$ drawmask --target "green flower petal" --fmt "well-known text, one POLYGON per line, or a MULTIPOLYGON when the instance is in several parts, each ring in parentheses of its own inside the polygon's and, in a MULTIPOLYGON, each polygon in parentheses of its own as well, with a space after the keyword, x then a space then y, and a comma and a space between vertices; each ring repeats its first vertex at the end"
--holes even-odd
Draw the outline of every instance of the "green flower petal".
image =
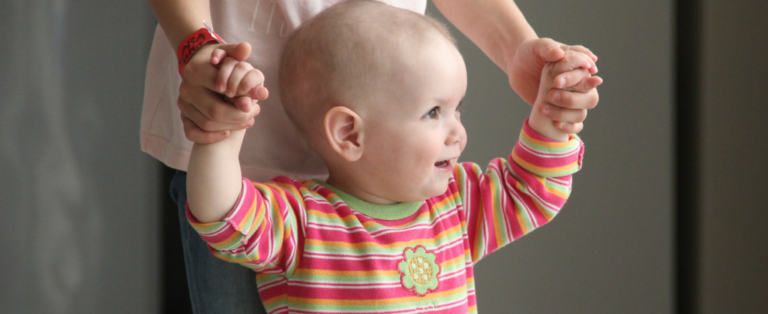
POLYGON ((420 295, 425 295, 427 291, 427 287, 423 285, 417 285, 416 288, 416 292, 420 295))
POLYGON ((414 289, 417 294, 422 296, 427 294, 431 290, 435 290, 439 283, 437 276, 440 271, 440 267, 436 262, 436 254, 427 251, 422 245, 415 248, 406 248, 404 252, 405 259, 398 263, 398 268, 402 275, 402 285, 408 290, 414 289))
POLYGON ((433 276, 432 278, 425 286, 431 290, 432 290, 436 289, 438 285, 438 281, 436 276, 433 276))
POLYGON ((406 261, 401 261, 398 265, 399 271, 404 274, 408 274, 409 269, 408 268, 408 262, 406 261))

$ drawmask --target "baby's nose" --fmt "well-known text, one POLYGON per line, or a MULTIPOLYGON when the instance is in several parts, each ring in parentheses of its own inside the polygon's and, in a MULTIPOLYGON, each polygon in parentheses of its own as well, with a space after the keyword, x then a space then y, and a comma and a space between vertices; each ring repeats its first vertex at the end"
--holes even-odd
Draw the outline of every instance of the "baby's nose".
POLYGON ((464 141, 466 137, 466 133, 464 128, 460 121, 455 121, 450 127, 446 140, 445 144, 448 145, 460 144, 464 141))

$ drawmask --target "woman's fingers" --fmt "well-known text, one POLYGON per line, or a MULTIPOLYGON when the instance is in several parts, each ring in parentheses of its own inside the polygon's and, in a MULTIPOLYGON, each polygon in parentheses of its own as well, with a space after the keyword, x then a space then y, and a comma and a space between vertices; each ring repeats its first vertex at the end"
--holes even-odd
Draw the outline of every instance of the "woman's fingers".
POLYGON ((543 103, 540 109, 542 114, 548 118, 554 121, 572 123, 581 123, 586 119, 587 115, 587 109, 570 109, 547 103, 543 103))
POLYGON ((592 109, 599 103, 599 95, 596 88, 585 93, 581 92, 562 90, 564 89, 551 89, 548 94, 549 102, 554 105, 565 108, 574 109, 592 109))
POLYGON ((558 121, 554 121, 554 126, 564 133, 572 134, 576 134, 582 131, 583 129, 583 123, 571 123, 558 121))

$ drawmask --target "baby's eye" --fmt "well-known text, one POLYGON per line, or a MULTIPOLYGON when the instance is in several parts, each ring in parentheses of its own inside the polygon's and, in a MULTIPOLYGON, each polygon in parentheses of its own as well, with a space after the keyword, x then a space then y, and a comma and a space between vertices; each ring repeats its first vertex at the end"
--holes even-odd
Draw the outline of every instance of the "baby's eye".
POLYGON ((439 107, 433 107, 429 112, 424 115, 424 118, 433 119, 437 119, 439 116, 439 107))

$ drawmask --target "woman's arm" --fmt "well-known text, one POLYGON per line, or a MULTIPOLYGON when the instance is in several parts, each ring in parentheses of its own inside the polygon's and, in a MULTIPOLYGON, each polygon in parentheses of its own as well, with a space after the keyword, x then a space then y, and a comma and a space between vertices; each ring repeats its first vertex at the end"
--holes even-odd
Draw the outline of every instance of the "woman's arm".
MULTIPOLYGON (((532 105, 536 97, 542 69, 546 63, 559 61, 564 55, 563 47, 588 54, 593 61, 589 69, 592 74, 598 72, 594 62, 598 59, 590 50, 582 46, 567 46, 548 38, 539 38, 514 2, 510 0, 432 0, 436 6, 447 19, 472 41, 498 66, 508 75, 511 87, 528 103, 532 105)), ((578 103, 553 103, 565 107, 583 109, 594 106, 594 104, 578 103)))
POLYGON ((206 20, 208 25, 212 25, 210 13, 210 5, 208 0, 148 0, 158 22, 165 33, 171 45, 175 50, 185 38, 202 27, 203 27, 202 21, 206 20))
MULTIPOLYGON (((235 130, 249 127, 254 122, 253 117, 258 113, 253 108, 251 96, 241 97, 233 103, 229 103, 221 98, 215 86, 217 68, 212 62, 212 53, 216 47, 226 51, 227 55, 240 61, 247 59, 251 51, 249 45, 223 44, 212 42, 198 49, 186 66, 179 91, 179 96, 177 103, 182 116, 185 134, 188 140, 198 143, 214 143, 223 139, 229 134, 223 130, 235 130)), ((204 26, 202 21, 212 27, 213 23, 210 13, 210 2, 206 0, 148 0, 153 11, 172 48, 175 52, 181 43, 191 34, 204 26)), ((262 93, 263 97, 256 99, 261 100, 266 99, 266 93, 262 93)))
POLYGON ((532 39, 539 39, 536 34, 514 2, 510 0, 483 0, 477 1, 455 0, 433 0, 434 4, 447 19, 478 46, 496 65, 506 72, 510 65, 508 64, 522 42, 532 39))

